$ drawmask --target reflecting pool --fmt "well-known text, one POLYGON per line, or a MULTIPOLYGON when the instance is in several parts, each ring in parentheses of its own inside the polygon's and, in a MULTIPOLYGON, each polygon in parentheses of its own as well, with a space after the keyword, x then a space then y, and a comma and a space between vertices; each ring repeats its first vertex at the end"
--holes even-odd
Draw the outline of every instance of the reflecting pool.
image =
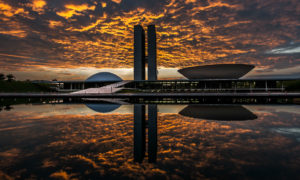
POLYGON ((89 102, 85 104, 79 103, 53 103, 34 103, 5 106, 1 107, 0 116, 0 179, 96 179, 211 179, 300 179, 300 105, 260 105, 240 104, 236 105, 212 104, 176 104, 172 105, 150 104, 113 104, 89 102))

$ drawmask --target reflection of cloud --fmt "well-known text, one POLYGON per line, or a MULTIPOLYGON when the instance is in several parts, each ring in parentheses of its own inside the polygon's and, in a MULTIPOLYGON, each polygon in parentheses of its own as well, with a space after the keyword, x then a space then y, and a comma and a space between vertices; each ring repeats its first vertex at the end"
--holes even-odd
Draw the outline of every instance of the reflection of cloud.
POLYGON ((252 111, 258 112, 273 113, 287 113, 300 115, 300 111, 299 110, 300 106, 298 105, 275 105, 271 106, 271 105, 266 106, 260 105, 244 105, 246 108, 251 110, 252 111))
POLYGON ((273 130, 279 133, 286 134, 296 135, 300 136, 300 128, 276 128, 273 130))
POLYGON ((4 152, 0 152, 0 156, 3 158, 16 158, 20 153, 21 152, 20 149, 12 148, 14 149, 10 149, 4 152))
MULTIPOLYGON (((76 114, 81 116, 90 115, 102 114, 101 112, 94 111, 83 104, 39 104, 39 108, 36 108, 36 105, 17 105, 13 106, 14 110, 12 111, 17 112, 19 112, 19 114, 11 114, 8 112, 2 112, 3 116, 4 114, 9 118, 14 118, 12 117, 18 118, 27 117, 31 116, 31 113, 34 112, 38 118, 44 118, 55 115, 69 115, 76 114)), ((129 114, 133 112, 133 105, 117 105, 112 107, 119 107, 113 111, 107 113, 103 112, 104 115, 105 114, 129 114)), ((7 127, 4 129, 0 129, 3 130, 7 130, 12 128, 14 127, 7 127)), ((99 109, 100 111, 102 106, 96 106, 96 108, 101 108, 99 109)), ((24 126, 20 126, 18 127, 24 128, 28 126, 28 125, 24 126)), ((30 123, 29 126, 31 126, 30 123)))
POLYGON ((273 128, 272 130, 280 134, 281 134, 294 137, 299 143, 300 141, 300 128, 289 128, 283 127, 279 127, 277 128, 273 128))
POLYGON ((65 180, 69 180, 70 179, 68 173, 64 171, 60 170, 62 171, 56 172, 51 174, 50 177, 53 178, 65 180))
POLYGON ((187 106, 188 105, 158 105, 157 108, 158 108, 158 112, 159 112, 163 114, 178 114, 181 110, 187 106))
MULTIPOLYGON (((56 105, 50 110, 54 114, 46 116, 39 116, 40 112, 36 110, 45 107, 50 108, 49 105, 36 105, 35 107, 25 106, 16 107, 13 111, 0 113, 0 128, 10 125, 19 126, 26 124, 33 125, 26 128, 15 129, 8 132, 0 132, 0 143, 6 146, 0 146, 0 150, 5 156, 5 163, 0 163, 0 175, 7 174, 6 176, 42 179, 50 177, 57 178, 84 179, 102 179, 108 176, 112 179, 166 179, 170 177, 174 179, 196 179, 200 177, 204 179, 221 179, 225 177, 242 177, 248 179, 260 179, 262 173, 264 178, 292 178, 299 177, 298 171, 299 167, 299 154, 300 146, 287 136, 268 130, 276 127, 295 128, 299 126, 298 116, 291 113, 276 112, 276 107, 264 108, 270 106, 255 106, 254 113, 258 115, 258 119, 254 121, 233 122, 226 122, 198 120, 174 114, 159 114, 157 123, 158 141, 158 153, 157 163, 153 164, 147 163, 147 159, 141 164, 133 162, 133 114, 89 114, 83 115, 76 105, 56 105), (71 114, 63 114, 64 110, 73 109, 77 109, 71 114), (258 170, 258 175, 252 171, 249 174, 249 169, 258 170), (268 171, 270 166, 277 171, 268 171), (285 158, 281 158, 283 153, 285 158)), ((175 109, 181 109, 175 105, 175 109)))

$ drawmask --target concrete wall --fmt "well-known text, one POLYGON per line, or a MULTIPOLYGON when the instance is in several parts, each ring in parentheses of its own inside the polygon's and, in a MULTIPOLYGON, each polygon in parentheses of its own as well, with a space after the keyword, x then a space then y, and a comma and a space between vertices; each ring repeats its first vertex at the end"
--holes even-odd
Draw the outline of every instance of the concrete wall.
POLYGON ((139 25, 135 25, 137 26, 134 26, 134 80, 145 80, 145 33, 143 27, 139 25))
POLYGON ((157 49, 156 42, 156 34, 155 25, 149 25, 148 28, 148 33, 147 31, 148 37, 148 80, 152 80, 153 81, 157 80, 157 65, 156 61, 157 57, 157 52, 156 47, 157 49))

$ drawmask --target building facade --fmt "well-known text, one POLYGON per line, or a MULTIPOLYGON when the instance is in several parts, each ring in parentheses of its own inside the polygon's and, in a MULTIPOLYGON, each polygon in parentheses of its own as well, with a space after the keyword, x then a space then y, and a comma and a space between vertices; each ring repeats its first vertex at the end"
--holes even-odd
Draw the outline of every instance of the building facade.
POLYGON ((145 33, 143 28, 141 25, 138 25, 134 26, 134 80, 139 80, 137 81, 144 80, 145 80, 145 33))
POLYGON ((150 25, 149 24, 147 33, 148 41, 148 80, 153 81, 157 80, 157 53, 156 38, 156 34, 155 25, 150 25))

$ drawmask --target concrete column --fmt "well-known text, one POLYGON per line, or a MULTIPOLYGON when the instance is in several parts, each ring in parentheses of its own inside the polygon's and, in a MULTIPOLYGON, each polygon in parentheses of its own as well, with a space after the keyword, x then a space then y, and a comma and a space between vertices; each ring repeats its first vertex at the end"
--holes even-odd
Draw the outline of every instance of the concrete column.
POLYGON ((157 62, 156 64, 157 57, 157 53, 156 38, 156 34, 155 25, 149 25, 148 28, 148 33, 147 31, 148 37, 148 80, 154 81, 157 80, 157 62))
POLYGON ((139 25, 135 25, 137 26, 134 26, 134 80, 138 81, 143 80, 145 80, 145 33, 143 27, 139 25))

